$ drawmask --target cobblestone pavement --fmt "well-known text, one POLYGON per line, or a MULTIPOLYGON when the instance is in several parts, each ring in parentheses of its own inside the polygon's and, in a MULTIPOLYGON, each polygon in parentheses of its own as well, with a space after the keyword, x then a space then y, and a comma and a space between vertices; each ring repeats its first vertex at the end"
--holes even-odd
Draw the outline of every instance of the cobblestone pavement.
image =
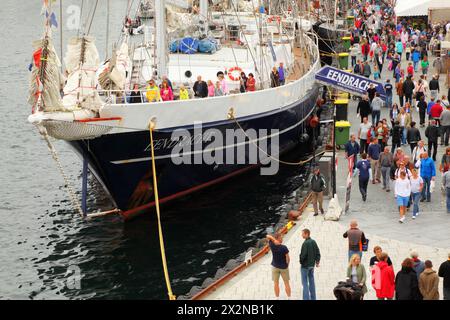
MULTIPOLYGON (((353 179, 349 214, 340 219, 342 224, 347 225, 350 219, 357 218, 363 230, 397 240, 445 248, 450 248, 450 214, 446 214, 445 196, 440 192, 441 180, 441 175, 438 171, 436 178, 436 189, 432 194, 430 203, 420 202, 420 214, 415 221, 411 219, 412 207, 404 224, 398 222, 399 215, 395 201, 392 186, 390 194, 384 191, 381 184, 375 184, 369 183, 367 201, 363 203, 359 190, 357 176, 353 179)), ((360 120, 356 114, 357 101, 351 101, 348 112, 349 120, 352 124, 351 133, 357 133, 360 120)), ((338 167, 337 178, 339 182, 344 181, 347 174, 347 162, 344 157, 344 152, 340 151, 338 158, 338 167)), ((344 183, 337 183, 337 191, 340 201, 344 205, 346 188, 344 183)), ((436 165, 437 171, 442 155, 445 151, 445 147, 439 144, 436 165)), ((441 95, 446 93, 446 87, 443 74, 440 78, 441 95)), ((413 120, 420 122, 418 113, 415 109, 411 112, 413 120)), ((389 114, 386 107, 381 114, 381 118, 389 119, 389 114)), ((405 145, 401 148, 410 156, 410 150, 409 145, 405 145)), ((424 132, 426 128, 420 128, 422 139, 427 143, 424 132)), ((388 75, 383 71, 383 80, 388 76, 393 83, 391 71, 388 75)), ((398 98, 394 94, 394 102, 399 103, 398 98)), ((402 60, 402 67, 406 65, 406 61, 402 60)), ((431 78, 430 72, 427 78, 431 78)))
MULTIPOLYGON (((311 205, 306 211, 303 219, 285 236, 284 243, 289 247, 291 260, 290 271, 292 294, 291 300, 302 299, 302 291, 299 260, 298 258, 303 240, 301 236, 301 230, 308 227, 311 231, 311 237, 315 239, 321 251, 322 257, 319 268, 315 268, 316 291, 318 300, 334 300, 333 289, 339 281, 345 280, 347 264, 347 240, 342 237, 347 227, 338 222, 324 221, 322 216, 313 217, 311 205)), ((222 300, 231 299, 235 300, 274 299, 273 284, 271 277, 271 254, 269 253, 208 297, 208 299, 215 299, 222 300)), ((403 241, 389 239, 367 232, 367 236, 370 240, 369 252, 363 254, 362 262, 366 268, 368 275, 367 286, 369 291, 364 299, 372 300, 376 299, 375 293, 370 284, 370 272, 368 268, 373 246, 380 245, 390 256, 393 262, 395 272, 399 271, 401 262, 409 253, 413 249, 417 250, 422 257, 433 261, 437 267, 447 258, 447 250, 423 245, 419 245, 403 241)), ((281 291, 280 299, 285 299, 284 286, 280 280, 281 291)), ((440 281, 440 293, 442 297, 442 281, 440 281)))
MULTIPOLYGON (((370 284, 370 273, 368 266, 373 247, 379 245, 388 253, 393 262, 395 272, 399 272, 401 262, 407 257, 412 249, 417 250, 422 260, 432 260, 435 270, 445 260, 450 249, 450 216, 445 209, 445 199, 440 192, 441 174, 438 172, 436 179, 436 189, 431 198, 432 202, 420 203, 420 214, 416 220, 411 220, 411 211, 407 216, 407 220, 402 225, 398 221, 399 217, 392 190, 389 194, 381 189, 381 184, 369 184, 367 202, 363 202, 359 193, 357 177, 353 179, 349 213, 341 217, 339 222, 324 221, 321 216, 313 217, 311 213, 312 207, 308 207, 304 215, 294 228, 285 236, 284 243, 289 247, 291 260, 290 270, 292 293, 292 299, 301 299, 302 295, 300 268, 298 258, 302 242, 301 233, 302 228, 310 228, 312 238, 316 240, 321 250, 322 257, 320 267, 315 269, 317 299, 334 299, 333 289, 339 281, 345 280, 347 264, 347 242, 343 235, 351 219, 357 219, 360 227, 370 240, 369 251, 363 255, 362 261, 368 273, 367 287, 369 291, 364 299, 376 299, 375 293, 370 284)), ((208 299, 234 299, 238 300, 267 299, 274 299, 273 286, 271 278, 271 254, 268 254, 208 297, 208 299)), ((342 150, 338 154, 337 191, 340 204, 344 207, 346 187, 347 163, 342 150)), ((356 101, 351 101, 349 108, 349 120, 352 125, 351 131, 356 133, 360 122, 356 115, 356 101)), ((393 82, 391 72, 387 72, 386 67, 381 76, 384 82, 388 76, 393 82)), ((441 74, 441 95, 446 93, 447 87, 441 74)), ((445 146, 438 146, 437 168, 445 146)), ((388 109, 383 109, 380 117, 389 119, 388 109)), ((281 299, 286 298, 282 282, 281 285, 281 299)), ((413 109, 413 119, 418 122, 418 113, 413 109)), ((410 149, 407 145, 402 148, 409 154, 410 149)), ((442 277, 439 290, 442 300, 442 277)), ((407 63, 404 59, 401 66, 406 68, 407 63)), ((432 70, 430 70, 427 80, 431 80, 432 70)), ((394 102, 399 102, 394 90, 394 102)), ((420 129, 424 139, 424 129, 420 129)), ((433 57, 430 62, 432 66, 433 57)))

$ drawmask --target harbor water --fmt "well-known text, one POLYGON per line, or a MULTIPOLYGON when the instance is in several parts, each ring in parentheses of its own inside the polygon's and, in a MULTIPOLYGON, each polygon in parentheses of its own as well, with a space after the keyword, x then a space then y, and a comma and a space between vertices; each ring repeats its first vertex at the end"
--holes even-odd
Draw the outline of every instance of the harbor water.
MULTIPOLYGON (((0 225, 0 299, 163 299, 167 297, 163 277, 156 222, 152 213, 125 224, 117 217, 99 218, 89 222, 82 221, 71 205, 63 180, 44 142, 35 128, 26 121, 31 109, 27 102, 29 72, 27 68, 32 54, 31 42, 42 35, 41 1, 22 2, 5 0, 0 8, 3 24, 0 33, 2 45, 2 61, 0 65, 0 88, 2 117, 0 123, 0 145, 4 155, 0 171, 0 214, 2 221, 0 225), (68 270, 78 269, 81 277, 80 287, 68 285, 68 270)), ((300 168, 282 167, 280 173, 272 177, 261 177, 258 170, 162 208, 163 224, 168 262, 174 293, 178 295, 187 293, 192 286, 201 284, 206 277, 213 277, 217 269, 255 244, 257 240, 265 236, 267 228, 272 227, 286 211, 286 204, 295 189, 301 185, 304 178, 300 168)), ((65 169, 80 196, 81 161, 65 143, 56 140, 55 145, 65 169)), ((128 0, 111 1, 111 44, 118 36, 128 0)), ((90 179, 89 210, 110 209, 111 205, 98 185, 90 179)), ((105 40, 105 7, 101 4, 92 29, 102 56, 105 40)), ((74 33, 63 21, 65 42, 74 33)), ((55 46, 59 53, 59 35, 55 29, 55 46)), ((63 12, 67 12, 69 4, 65 4, 63 12)), ((70 1, 70 6, 82 2, 70 1)))

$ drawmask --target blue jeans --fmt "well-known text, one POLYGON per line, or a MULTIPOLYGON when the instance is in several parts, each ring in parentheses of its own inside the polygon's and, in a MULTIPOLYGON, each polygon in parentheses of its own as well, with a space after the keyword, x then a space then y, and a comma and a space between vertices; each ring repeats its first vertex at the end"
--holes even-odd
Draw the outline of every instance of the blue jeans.
POLYGON ((446 188, 446 199, 447 213, 450 213, 450 188, 446 188))
POLYGON ((402 139, 402 144, 406 144, 407 133, 407 129, 408 128, 404 127, 402 129, 402 134, 401 141, 402 139))
POLYGON ((316 300, 315 284, 314 279, 314 267, 306 267, 308 268, 301 267, 301 274, 303 289, 303 300, 316 300))
POLYGON ((373 111, 372 112, 372 122, 375 126, 377 124, 380 119, 380 115, 381 111, 379 110, 375 110, 373 111))
POLYGON ((386 95, 385 104, 386 102, 386 107, 388 107, 390 109, 392 106, 392 94, 390 95, 386 95))
POLYGON ((421 197, 422 195, 422 199, 430 200, 431 196, 430 189, 431 177, 422 177, 424 184, 424 188, 423 186, 421 197))
POLYGON ((357 251, 349 250, 348 253, 348 258, 349 262, 351 258, 354 254, 358 254, 361 260, 362 258, 362 251, 357 251))
POLYGON ((417 61, 413 61, 414 71, 417 72, 417 66, 419 61, 415 62, 417 61))
POLYGON ((420 192, 416 192, 418 193, 412 193, 413 207, 413 216, 416 216, 419 211, 419 204, 421 195, 420 192))

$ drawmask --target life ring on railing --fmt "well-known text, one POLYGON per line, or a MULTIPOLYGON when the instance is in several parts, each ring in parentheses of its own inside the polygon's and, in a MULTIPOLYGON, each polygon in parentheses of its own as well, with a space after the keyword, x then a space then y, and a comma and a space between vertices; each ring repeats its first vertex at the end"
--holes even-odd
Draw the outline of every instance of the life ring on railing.
POLYGON ((268 22, 272 22, 276 20, 278 24, 281 22, 281 17, 279 16, 269 16, 268 18, 268 22))
POLYGON ((229 69, 227 73, 230 80, 235 81, 239 81, 241 76, 241 74, 243 71, 241 68, 236 66, 229 69))

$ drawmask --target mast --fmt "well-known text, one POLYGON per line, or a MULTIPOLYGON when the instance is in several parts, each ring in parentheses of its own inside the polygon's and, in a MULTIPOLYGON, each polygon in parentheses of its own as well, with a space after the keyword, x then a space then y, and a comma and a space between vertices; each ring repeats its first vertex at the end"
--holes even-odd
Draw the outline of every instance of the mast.
POLYGON ((338 0, 335 0, 334 5, 334 12, 333 16, 334 30, 337 30, 337 12, 338 4, 338 0))
POLYGON ((107 12, 106 29, 106 36, 105 53, 105 62, 108 57, 109 38, 110 26, 110 0, 107 0, 106 7, 107 5, 107 12))
POLYGON ((209 6, 208 0, 200 0, 200 11, 201 19, 205 21, 206 19, 207 21, 208 9, 208 4, 209 6))
POLYGON ((166 49, 167 45, 166 36, 166 23, 165 0, 155 0, 155 10, 156 44, 156 51, 157 63, 158 77, 160 80, 163 75, 167 75, 167 60, 166 49))
MULTIPOLYGON (((60 0, 60 13, 59 11, 60 18, 59 16, 60 20, 59 26, 60 28, 60 56, 62 60, 63 58, 63 21, 63 0, 60 0)), ((61 72, 63 72, 63 65, 61 62, 61 72)))

